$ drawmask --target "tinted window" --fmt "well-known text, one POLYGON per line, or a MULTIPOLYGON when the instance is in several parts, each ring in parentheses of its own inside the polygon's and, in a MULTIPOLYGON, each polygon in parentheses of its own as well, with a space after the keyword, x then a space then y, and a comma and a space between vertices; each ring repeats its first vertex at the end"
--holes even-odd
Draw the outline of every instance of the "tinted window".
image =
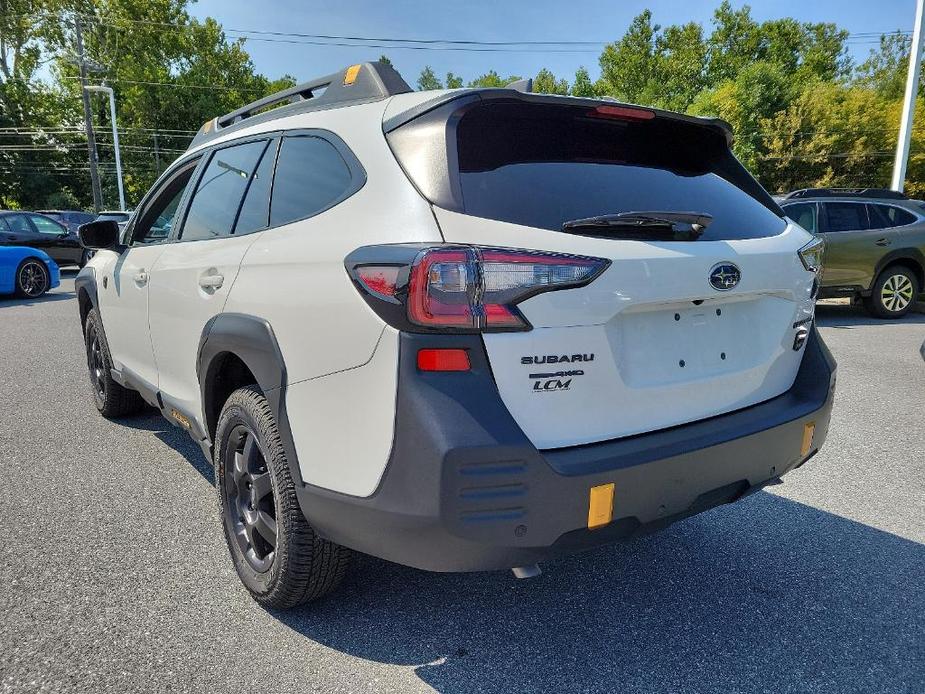
POLYGON ((784 210, 791 219, 806 230, 815 233, 817 229, 816 205, 811 203, 802 203, 784 206, 784 210))
POLYGON ((271 201, 271 226, 277 226, 314 215, 326 209, 342 199, 351 187, 351 173, 346 163, 333 145, 320 138, 308 136, 283 138, 277 164, 271 201))
POLYGON ((865 204, 830 202, 825 204, 829 232, 837 232, 868 229, 865 204))
MULTIPOLYGON (((176 219, 179 206, 196 166, 196 161, 187 164, 165 182, 146 206, 133 231, 133 238, 135 243, 152 243, 162 241, 170 235, 176 219)), ((101 214, 100 219, 109 218, 101 214)), ((111 219, 118 222, 123 220, 111 219)))
POLYGON ((127 221, 131 216, 127 213, 102 213, 95 219, 102 220, 110 220, 118 222, 123 222, 127 221))
POLYGON ((268 224, 270 194, 277 149, 275 141, 265 151, 248 187, 234 230, 235 235, 246 234, 266 228, 268 224))
POLYGON ((11 233, 18 234, 31 234, 32 230, 27 221, 24 215, 19 214, 4 216, 11 233))
POLYGON ((902 226, 910 224, 916 221, 916 217, 907 211, 900 208, 888 205, 878 204, 868 204, 868 210, 870 217, 870 228, 876 229, 902 226))
POLYGON ((6 218, 4 217, 0 217, 0 233, 9 233, 10 231, 9 227, 6 222, 6 218))
POLYGON ((754 183, 734 162, 722 133, 706 127, 667 119, 630 119, 606 116, 590 108, 506 103, 481 106, 464 115, 457 128, 458 165, 464 211, 472 215, 557 231, 565 221, 632 211, 702 212, 713 216, 713 221, 701 238, 705 241, 773 236, 785 230, 784 220, 736 184, 754 183))
POLYGON ((40 233, 54 235, 60 235, 67 230, 59 224, 49 218, 37 215, 29 215, 30 219, 40 233))
POLYGON ((224 148, 214 152, 197 185, 181 234, 182 241, 207 239, 230 235, 247 185, 267 144, 265 139, 224 148))

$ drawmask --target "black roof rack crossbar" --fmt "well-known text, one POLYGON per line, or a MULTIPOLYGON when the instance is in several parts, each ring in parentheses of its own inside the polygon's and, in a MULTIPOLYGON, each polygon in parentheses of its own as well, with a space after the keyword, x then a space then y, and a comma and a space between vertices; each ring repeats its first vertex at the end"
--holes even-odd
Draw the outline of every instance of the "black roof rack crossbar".
POLYGON ((782 197, 787 200, 800 198, 821 197, 867 197, 877 199, 909 199, 906 195, 899 191, 879 188, 807 188, 793 191, 782 197))
POLYGON ((411 88, 393 67, 381 62, 371 62, 350 66, 336 73, 315 79, 280 91, 252 102, 236 110, 208 121, 202 126, 189 147, 194 147, 216 137, 226 129, 246 122, 251 123, 279 118, 299 112, 344 106, 383 99, 396 94, 411 92, 411 88))

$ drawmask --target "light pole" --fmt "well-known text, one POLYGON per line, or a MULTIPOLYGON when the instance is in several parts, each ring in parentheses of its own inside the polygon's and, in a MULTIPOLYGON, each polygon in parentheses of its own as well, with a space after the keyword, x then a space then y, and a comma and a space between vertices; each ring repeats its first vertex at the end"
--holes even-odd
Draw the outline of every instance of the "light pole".
POLYGON ((90 92, 101 92, 108 93, 110 103, 111 119, 114 143, 117 180, 120 206, 121 211, 125 211, 125 203, 123 185, 121 164, 118 134, 116 120, 116 114, 114 92, 112 88, 104 86, 87 86, 83 88, 90 92))
POLYGON ((904 101, 892 178, 891 188, 901 192, 904 187, 912 132, 912 128, 919 82, 922 56, 923 24, 925 20, 925 0, 916 0, 916 16, 913 31, 904 101))

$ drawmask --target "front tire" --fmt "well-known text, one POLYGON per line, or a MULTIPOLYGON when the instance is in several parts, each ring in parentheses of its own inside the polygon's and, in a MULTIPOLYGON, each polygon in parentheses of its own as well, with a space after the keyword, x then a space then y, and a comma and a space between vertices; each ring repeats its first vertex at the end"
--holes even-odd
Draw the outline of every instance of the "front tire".
POLYGON ((46 293, 50 287, 50 274, 44 262, 37 258, 26 258, 20 265, 16 272, 16 295, 24 298, 35 299, 46 293))
POLYGON ((276 423, 267 400, 255 385, 233 391, 223 407, 216 430, 214 452, 215 477, 225 537, 236 570, 241 580, 258 603, 267 608, 286 609, 318 599, 333 590, 343 578, 349 559, 349 550, 319 537, 306 520, 298 504, 295 486, 276 423))
POLYGON ((918 280, 914 273, 906 267, 900 266, 895 266, 886 269, 879 275, 872 288, 870 297, 865 299, 865 306, 870 313, 877 317, 887 319, 897 319, 906 315, 911 309, 920 291, 918 280))
POLYGON ((84 328, 85 341, 90 382, 96 407, 103 416, 109 418, 124 416, 136 412, 142 408, 144 403, 138 392, 124 387, 115 381, 111 376, 112 361, 98 309, 94 308, 88 314, 84 328))

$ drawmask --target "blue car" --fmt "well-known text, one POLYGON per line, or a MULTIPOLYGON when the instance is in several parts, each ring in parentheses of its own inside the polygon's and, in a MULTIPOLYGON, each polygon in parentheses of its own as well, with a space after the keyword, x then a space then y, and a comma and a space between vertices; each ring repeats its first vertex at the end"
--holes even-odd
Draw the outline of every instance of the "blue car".
POLYGON ((40 250, 22 246, 0 247, 0 294, 14 294, 26 298, 37 298, 60 284, 60 274, 59 267, 49 255, 40 250))

